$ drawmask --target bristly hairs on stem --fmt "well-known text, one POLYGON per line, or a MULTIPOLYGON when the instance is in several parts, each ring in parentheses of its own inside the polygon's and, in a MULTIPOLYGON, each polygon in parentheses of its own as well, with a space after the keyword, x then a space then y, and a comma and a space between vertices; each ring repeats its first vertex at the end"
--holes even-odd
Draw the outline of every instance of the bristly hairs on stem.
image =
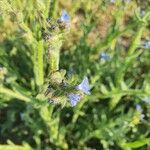
POLYGON ((48 17, 51 18, 55 16, 54 14, 56 11, 58 4, 58 0, 50 0, 50 2, 49 6, 50 4, 49 8, 48 17))

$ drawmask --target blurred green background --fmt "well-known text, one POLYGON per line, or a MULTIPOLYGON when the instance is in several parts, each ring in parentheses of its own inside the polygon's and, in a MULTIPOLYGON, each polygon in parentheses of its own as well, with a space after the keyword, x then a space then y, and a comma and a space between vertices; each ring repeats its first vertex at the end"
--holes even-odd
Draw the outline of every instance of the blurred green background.
POLYGON ((25 150, 34 149, 38 150, 61 149, 98 150, 130 150, 134 149, 143 150, 150 150, 150 89, 150 48, 146 46, 146 41, 150 40, 150 0, 144 0, 67 0, 0 0, 0 150, 25 150), (73 70, 75 75, 81 80, 84 76, 88 76, 91 87, 91 94, 80 101, 77 106, 73 107, 67 106, 63 107, 46 103, 36 97, 41 91, 42 87, 46 85, 49 78, 48 73, 47 50, 44 42, 41 36, 41 23, 49 16, 54 20, 59 18, 63 9, 67 11, 71 18, 70 23, 70 31, 64 38, 60 56, 60 68, 68 70, 73 70), (109 59, 104 59, 103 54, 107 55, 109 59))

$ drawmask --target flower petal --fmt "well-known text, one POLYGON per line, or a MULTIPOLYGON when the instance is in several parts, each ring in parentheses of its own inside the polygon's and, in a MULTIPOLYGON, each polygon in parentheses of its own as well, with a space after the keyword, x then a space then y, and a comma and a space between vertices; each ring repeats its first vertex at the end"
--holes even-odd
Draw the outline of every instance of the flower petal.
POLYGON ((85 77, 81 83, 76 87, 76 89, 81 91, 85 93, 86 94, 90 94, 89 90, 90 92, 90 87, 89 82, 87 77, 85 77))
POLYGON ((64 11, 63 9, 62 14, 60 18, 61 21, 65 23, 68 23, 70 21, 70 17, 65 9, 64 11))
POLYGON ((110 56, 106 53, 101 53, 100 58, 100 60, 108 61, 110 58, 110 56))
POLYGON ((81 97, 80 94, 75 94, 71 93, 71 95, 70 93, 68 97, 72 107, 77 105, 77 104, 79 101, 81 97))

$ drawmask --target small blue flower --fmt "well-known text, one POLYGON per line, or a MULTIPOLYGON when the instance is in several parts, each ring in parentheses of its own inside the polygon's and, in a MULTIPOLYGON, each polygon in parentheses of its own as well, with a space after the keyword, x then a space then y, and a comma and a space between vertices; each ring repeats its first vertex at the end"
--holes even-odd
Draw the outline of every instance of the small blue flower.
POLYGON ((115 3, 115 0, 110 0, 110 3, 115 3))
POLYGON ((146 40, 144 44, 146 49, 150 49, 150 40, 147 40, 147 42, 146 40))
POLYGON ((150 103, 150 97, 144 97, 142 100, 147 103, 150 103))
POLYGON ((141 105, 137 104, 136 106, 136 110, 137 110, 139 114, 140 112, 140 119, 143 123, 145 115, 142 113, 142 110, 141 105))
POLYGON ((108 54, 106 53, 101 53, 100 58, 100 60, 108 61, 110 58, 108 54))
POLYGON ((24 113, 20 113, 20 117, 22 121, 23 119, 24 121, 25 115, 24 113))
POLYGON ((68 77, 70 77, 74 75, 75 74, 75 70, 72 68, 70 68, 68 72, 68 77))
POLYGON ((143 10, 141 10, 140 14, 142 18, 145 14, 145 11, 143 10))
POLYGON ((79 101, 81 98, 80 94, 74 94, 72 93, 68 95, 68 97, 72 107, 76 106, 79 101))
POLYGON ((142 111, 142 109, 140 105, 138 103, 136 106, 136 110, 138 111, 142 111))
POLYGON ((90 92, 89 92, 91 88, 90 87, 89 82, 87 77, 85 77, 81 83, 76 87, 76 89, 81 91, 86 94, 90 94, 90 92))
POLYGON ((144 114, 143 114, 140 115, 140 119, 143 123, 145 116, 144 114))
POLYGON ((129 0, 123 0, 124 3, 129 3, 131 1, 129 0))
POLYGON ((70 19, 70 17, 65 9, 64 11, 63 9, 60 19, 60 21, 64 23, 69 23, 70 19))

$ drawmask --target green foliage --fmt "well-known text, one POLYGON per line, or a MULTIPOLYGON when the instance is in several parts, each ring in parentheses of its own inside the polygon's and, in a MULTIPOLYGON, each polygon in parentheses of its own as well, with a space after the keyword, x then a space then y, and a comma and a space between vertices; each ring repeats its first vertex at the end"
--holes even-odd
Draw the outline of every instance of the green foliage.
POLYGON ((150 64, 150 50, 145 48, 145 41, 150 39, 149 24, 150 26, 150 0, 141 1, 132 1, 128 2, 116 0, 115 4, 109 1, 97 0, 68 1, 62 0, 32 0, 28 1, 24 0, 0 0, 0 85, 0 150, 24 150, 35 149, 39 150, 44 149, 102 149, 106 150, 111 149, 117 150, 122 149, 127 150, 136 149, 145 150, 150 148, 149 130, 150 112, 150 76, 149 68, 150 64), (88 76, 90 80, 91 90, 91 94, 86 96, 74 107, 70 107, 65 96, 82 80, 84 76, 88 76), (54 24, 59 17, 63 8, 67 10, 71 18, 69 30, 59 30, 62 26, 57 30, 50 32, 53 24, 47 24, 46 19, 49 16, 54 24), (49 83, 56 89, 49 94, 55 95, 55 99, 64 105, 48 103, 47 98, 44 94, 49 83), (53 37, 44 42, 42 35, 41 28, 45 28, 45 33, 49 33, 53 37), (107 60, 101 58, 102 53, 109 55, 109 59, 107 60), (62 80, 69 84, 69 87, 61 86, 62 80), (74 76, 70 77, 68 72, 74 70, 74 76), (140 110, 136 109, 137 104, 141 106, 140 110), (140 15, 143 9, 145 12, 144 16, 140 15), (146 115, 143 121, 142 115, 146 115), (148 99, 147 103, 144 99, 148 99))

